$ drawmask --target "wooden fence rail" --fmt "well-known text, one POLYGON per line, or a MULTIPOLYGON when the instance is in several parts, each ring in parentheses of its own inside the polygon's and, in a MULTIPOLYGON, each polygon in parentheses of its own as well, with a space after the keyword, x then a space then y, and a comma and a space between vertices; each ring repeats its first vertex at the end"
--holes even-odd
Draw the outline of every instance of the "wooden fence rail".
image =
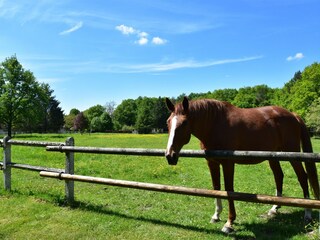
MULTIPOLYGON (((5 164, 8 172, 10 168, 14 168, 27 170, 39 172, 41 171, 62 172, 65 170, 63 169, 51 168, 43 166, 36 166, 25 164, 11 162, 11 145, 21 146, 32 147, 37 147, 58 146, 63 146, 66 144, 63 142, 48 142, 42 141, 14 140, 7 137, 3 138, 5 139, 0 139, 0 146, 3 146, 5 151, 4 152, 4 162, 0 162, 0 168, 4 170, 4 166, 5 164), (7 155, 9 154, 10 156, 7 155)), ((8 178, 5 178, 6 182, 8 182, 8 178)))
POLYGON ((43 177, 56 178, 62 180, 68 180, 99 184, 106 185, 137 189, 160 192, 172 193, 177 194, 197 196, 213 198, 230 199, 241 201, 260 203, 269 204, 279 204, 284 206, 303 207, 307 208, 311 206, 313 208, 320 209, 320 200, 305 199, 286 197, 280 197, 265 195, 253 194, 237 192, 223 191, 183 187, 149 183, 122 180, 103 178, 94 177, 79 175, 74 175, 62 173, 51 172, 41 171, 39 175, 43 177))
MULTIPOLYGON (((75 147, 74 138, 68 138, 65 143, 28 141, 16 140, 11 140, 6 136, 1 143, 4 148, 4 156, 2 165, 4 176, 4 181, 5 189, 11 190, 11 168, 19 168, 27 170, 40 171, 40 175, 44 177, 59 178, 65 180, 65 188, 66 200, 71 204, 74 200, 74 181, 80 181, 92 183, 105 184, 133 188, 182 194, 210 197, 231 198, 235 200, 273 204, 315 208, 320 209, 320 200, 310 200, 298 198, 288 198, 244 193, 240 193, 189 188, 184 187, 163 185, 110 179, 98 178, 86 176, 74 175, 74 153, 114 154, 121 155, 150 156, 164 156, 165 151, 161 149, 120 148, 75 147), (44 167, 40 167, 14 163, 11 162, 11 145, 15 145, 45 147, 47 151, 61 152, 65 154, 65 169, 52 169, 44 167)), ((284 152, 246 151, 206 151, 184 150, 180 152, 180 157, 187 157, 200 158, 209 157, 223 159, 227 158, 232 159, 265 159, 279 161, 309 161, 320 162, 320 154, 316 153, 284 152)))
MULTIPOLYGON (((11 155, 11 145, 30 147, 36 147, 59 146, 73 146, 74 142, 73 138, 69 138, 64 142, 56 142, 34 141, 29 141, 9 139, 11 138, 7 136, 0 140, 0 143, 3 147, 3 161, 0 165, 0 167, 3 171, 4 181, 4 190, 11 190, 11 177, 12 179, 11 169, 14 168, 38 172, 42 171, 59 172, 63 172, 73 174, 74 172, 74 165, 73 153, 66 153, 65 169, 50 168, 45 166, 36 166, 25 164, 12 162, 11 155)), ((73 181, 66 181, 65 190, 66 196, 69 202, 74 201, 74 185, 73 181)))
MULTIPOLYGON (((320 162, 320 154, 318 153, 289 152, 282 152, 260 151, 236 151, 214 150, 180 150, 179 156, 183 157, 202 158, 207 157, 211 157, 215 159, 256 159, 282 161, 301 161, 306 162, 311 161, 316 162, 320 162)), ((92 153, 97 154, 104 154, 125 155, 148 156, 164 156, 166 150, 160 149, 153 149, 131 148, 108 148, 88 147, 66 146, 47 146, 46 151, 65 152, 92 153)))

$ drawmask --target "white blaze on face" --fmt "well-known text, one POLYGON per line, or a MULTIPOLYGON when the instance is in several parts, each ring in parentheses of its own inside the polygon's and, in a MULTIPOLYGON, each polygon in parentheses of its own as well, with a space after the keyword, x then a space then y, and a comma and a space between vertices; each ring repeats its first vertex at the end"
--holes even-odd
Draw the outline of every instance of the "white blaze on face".
POLYGON ((177 116, 174 116, 171 121, 171 127, 170 131, 169 136, 167 147, 167 152, 168 154, 172 146, 175 133, 175 132, 177 125, 177 116))

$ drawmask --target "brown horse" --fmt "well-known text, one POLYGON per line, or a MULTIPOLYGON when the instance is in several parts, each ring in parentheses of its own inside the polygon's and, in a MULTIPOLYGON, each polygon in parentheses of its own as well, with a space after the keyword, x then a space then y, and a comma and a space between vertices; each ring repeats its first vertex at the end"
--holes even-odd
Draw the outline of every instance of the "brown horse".
MULTIPOLYGON (((282 108, 273 106, 245 109, 238 108, 227 102, 223 102, 215 100, 202 100, 190 101, 185 97, 183 102, 174 106, 170 100, 166 98, 166 104, 171 113, 167 121, 169 133, 169 138, 166 153, 166 157, 170 165, 176 165, 178 161, 179 153, 182 147, 190 141, 191 134, 198 138, 202 149, 207 150, 247 150, 300 152, 300 141, 304 152, 312 152, 312 147, 309 135, 305 125, 300 117, 282 108)), ((254 164, 261 163, 263 160, 249 160, 245 159, 239 160, 216 160, 207 158, 207 162, 210 170, 214 190, 220 190, 220 164, 222 167, 224 176, 225 190, 230 191, 234 191, 234 164, 254 164)), ((308 178, 312 187, 315 198, 319 200, 319 183, 315 163, 305 162, 306 172, 301 162, 291 160, 291 164, 297 176, 305 198, 309 198, 308 183, 308 178)), ((276 195, 281 197, 284 174, 278 161, 268 161, 273 173, 276 185, 276 195)), ((233 223, 236 218, 236 213, 233 200, 228 200, 229 204, 229 213, 228 220, 221 231, 228 233, 233 232, 233 223)), ((216 208, 213 216, 211 222, 219 221, 219 216, 222 210, 221 199, 216 199, 216 208)), ((305 209, 305 221, 311 221, 311 209, 305 209)), ((274 214, 280 206, 275 205, 270 209, 269 214, 274 214)))

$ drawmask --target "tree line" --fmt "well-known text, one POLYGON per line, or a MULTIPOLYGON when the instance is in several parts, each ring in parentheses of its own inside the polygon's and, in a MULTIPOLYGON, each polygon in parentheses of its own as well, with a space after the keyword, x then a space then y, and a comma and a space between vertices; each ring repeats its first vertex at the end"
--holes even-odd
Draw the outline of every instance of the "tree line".
POLYGON ((165 99, 160 97, 158 98, 140 97, 136 99, 129 99, 123 100, 121 104, 116 107, 114 102, 107 103, 105 106, 100 105, 96 105, 82 112, 77 109, 71 109, 69 114, 65 116, 65 128, 74 131, 104 132, 109 131, 131 132, 135 131, 139 133, 149 133, 153 131, 163 131, 166 127, 166 120, 169 114, 165 104, 165 99))
MULTIPOLYGON (((61 129, 68 131, 93 132, 101 132, 114 131, 146 133, 166 130, 166 122, 169 112, 166 107, 164 97, 139 97, 135 99, 125 99, 118 106, 112 101, 103 106, 98 104, 84 111, 79 110, 75 108, 70 110, 69 114, 64 114, 49 85, 37 82, 31 71, 23 69, 15 55, 3 61, 0 66, 0 122, 3 129, 7 130, 9 135, 15 130, 34 132, 55 132, 61 129)), ((281 106, 300 115, 306 122, 311 131, 320 134, 320 63, 313 63, 302 71, 298 71, 282 88, 272 88, 266 85, 249 86, 236 89, 230 88, 211 91, 204 93, 192 93, 187 96, 190 100, 204 98, 210 98, 229 102, 239 107, 247 108, 271 105, 281 106)), ((182 101, 184 94, 170 99, 176 102, 182 101)))

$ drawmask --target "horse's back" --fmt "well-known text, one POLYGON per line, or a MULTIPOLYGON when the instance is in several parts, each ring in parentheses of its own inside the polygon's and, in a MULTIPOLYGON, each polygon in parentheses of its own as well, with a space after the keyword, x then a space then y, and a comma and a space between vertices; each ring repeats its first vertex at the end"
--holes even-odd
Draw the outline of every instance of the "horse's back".
POLYGON ((300 151, 300 124, 297 120, 295 115, 283 108, 274 106, 268 106, 266 107, 252 108, 248 109, 236 108, 230 108, 226 116, 227 129, 220 131, 225 131, 224 138, 229 138, 229 149, 240 150, 254 150, 277 151, 300 151))

